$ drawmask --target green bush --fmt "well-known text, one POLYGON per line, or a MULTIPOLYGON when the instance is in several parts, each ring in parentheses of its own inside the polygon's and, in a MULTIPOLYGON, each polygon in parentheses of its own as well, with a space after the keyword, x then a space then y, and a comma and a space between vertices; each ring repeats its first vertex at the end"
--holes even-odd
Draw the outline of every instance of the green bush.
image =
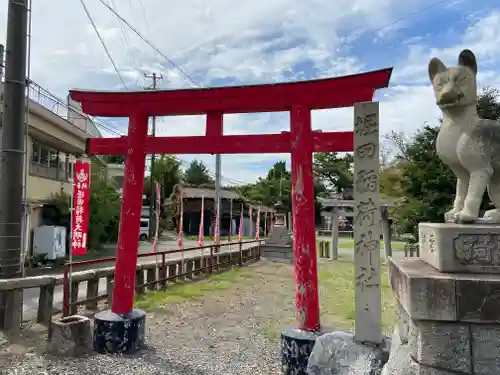
MULTIPOLYGON (((97 178, 92 180, 90 190, 90 210, 88 236, 88 246, 89 250, 95 250, 100 249, 101 245, 105 243, 115 242, 118 236, 119 222, 121 199, 113 186, 106 181, 97 178)), ((57 193, 52 196, 47 203, 56 209, 58 215, 53 215, 52 220, 55 225, 59 225, 66 226, 68 220, 70 209, 70 196, 65 193, 57 193)))
POLYGON ((94 180, 91 184, 90 209, 89 226, 89 248, 95 249, 99 249, 101 245, 105 243, 116 242, 118 237, 120 214, 121 199, 113 186, 106 181, 100 180, 94 180))

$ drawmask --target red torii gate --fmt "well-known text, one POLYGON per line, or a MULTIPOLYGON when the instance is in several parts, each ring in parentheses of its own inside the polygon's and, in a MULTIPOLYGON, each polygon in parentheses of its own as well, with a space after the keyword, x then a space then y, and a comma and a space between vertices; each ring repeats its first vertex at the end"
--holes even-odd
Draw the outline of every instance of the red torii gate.
POLYGON ((388 87, 392 68, 343 77, 289 83, 232 87, 130 92, 105 92, 77 90, 70 90, 71 99, 81 103, 84 112, 94 116, 129 117, 128 136, 117 138, 88 138, 87 155, 126 155, 125 174, 116 260, 116 266, 111 313, 124 317, 132 313, 134 297, 134 279, 136 270, 145 160, 147 153, 164 154, 225 154, 248 153, 291 153, 292 177, 294 278, 296 299, 296 313, 299 329, 307 331, 316 331, 320 328, 316 252, 312 152, 353 152, 353 132, 331 132, 311 131, 311 110, 353 106, 356 102, 371 101, 376 89, 388 87), (238 113, 269 112, 289 110, 291 117, 291 130, 280 134, 252 135, 223 135, 223 113, 238 113), (207 117, 206 136, 163 137, 148 136, 148 116, 207 115, 207 117))

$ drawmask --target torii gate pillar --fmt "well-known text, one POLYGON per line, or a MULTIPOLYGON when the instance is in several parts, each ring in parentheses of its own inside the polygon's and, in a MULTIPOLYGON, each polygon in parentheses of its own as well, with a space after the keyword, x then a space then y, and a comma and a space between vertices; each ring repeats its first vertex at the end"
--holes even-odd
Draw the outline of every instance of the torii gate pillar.
POLYGON ((293 221, 293 247, 295 278, 294 282, 296 297, 296 316, 300 327, 306 327, 308 331, 317 331, 320 327, 318 292, 317 264, 315 230, 314 195, 312 160, 312 143, 311 112, 309 108, 302 106, 293 106, 291 112, 291 124, 292 146, 291 156, 292 176, 292 199, 293 221))
POLYGON ((111 310, 103 311, 95 315, 94 326, 94 349, 99 353, 113 352, 130 353, 139 349, 144 343, 146 314, 142 311, 133 308, 134 300, 135 278, 137 263, 144 179, 145 175, 146 147, 146 141, 148 129, 148 116, 142 113, 135 113, 129 117, 127 144, 127 154, 125 164, 125 176, 120 217, 120 227, 116 252, 116 260, 115 269, 122 271, 115 273, 111 310), (113 324, 113 336, 110 341, 109 333, 113 324))

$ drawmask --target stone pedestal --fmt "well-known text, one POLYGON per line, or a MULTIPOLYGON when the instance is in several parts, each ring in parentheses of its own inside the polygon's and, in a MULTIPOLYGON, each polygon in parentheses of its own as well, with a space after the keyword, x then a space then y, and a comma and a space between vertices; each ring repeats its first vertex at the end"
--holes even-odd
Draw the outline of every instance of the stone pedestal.
MULTIPOLYGON (((399 313, 398 321, 393 338, 393 345, 388 363, 381 374, 390 375, 396 374, 445 375, 459 374, 482 375, 495 375, 499 373, 500 365, 500 275, 480 273, 443 273, 432 267, 422 259, 411 258, 402 260, 389 259, 390 284, 397 297, 399 313)), ((488 253, 493 255, 500 250, 484 246, 482 254, 488 253)), ((446 255, 442 254, 437 259, 444 259, 446 255)))
POLYGON ((99 353, 132 353, 137 351, 144 346, 145 334, 146 314, 142 311, 134 308, 130 314, 118 315, 109 310, 101 312, 95 315, 94 322, 94 335, 93 340, 94 350, 99 353))
POLYGON ((442 272, 461 273, 468 272, 473 273, 500 274, 500 224, 477 224, 429 223, 419 223, 419 236, 420 258, 434 268, 442 272))
POLYGON ((293 252, 292 239, 285 225, 275 225, 269 234, 265 244, 260 245, 261 256, 262 258, 278 262, 293 263, 293 252))
POLYGON ((77 315, 65 317, 50 323, 48 339, 47 352, 53 354, 65 356, 78 356, 86 354, 90 352, 92 345, 92 339, 91 322, 89 318, 77 315))

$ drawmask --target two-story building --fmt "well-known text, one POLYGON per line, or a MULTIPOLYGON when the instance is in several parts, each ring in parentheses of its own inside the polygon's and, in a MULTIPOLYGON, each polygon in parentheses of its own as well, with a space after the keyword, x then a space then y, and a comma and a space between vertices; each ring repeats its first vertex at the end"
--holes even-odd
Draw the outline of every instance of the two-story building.
MULTIPOLYGON (((79 159, 84 160, 88 159, 85 154, 86 139, 90 137, 102 137, 95 120, 83 114, 75 103, 69 103, 57 97, 34 82, 30 82, 27 104, 27 112, 26 121, 28 125, 28 133, 25 140, 27 153, 25 161, 26 185, 25 201, 29 214, 30 230, 43 224, 42 212, 44 206, 53 195, 63 192, 71 195, 73 168, 74 162, 79 159)), ((0 83, 0 112, 3 111, 3 83, 0 83)), ((105 168, 104 160, 99 158, 93 158, 93 163, 99 163, 105 168)))

